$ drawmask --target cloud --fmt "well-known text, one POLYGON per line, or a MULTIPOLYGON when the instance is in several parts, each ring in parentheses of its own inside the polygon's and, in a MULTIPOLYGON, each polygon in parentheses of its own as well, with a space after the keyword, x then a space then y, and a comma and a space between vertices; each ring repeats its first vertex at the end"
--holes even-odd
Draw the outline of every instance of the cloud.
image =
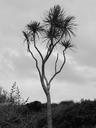
POLYGON ((6 69, 15 76, 19 78, 21 78, 26 79, 30 77, 34 77, 35 76, 36 78, 36 73, 35 66, 34 62, 31 57, 27 56, 24 55, 26 54, 20 54, 18 51, 10 49, 7 48, 3 53, 2 56, 2 60, 0 64, 1 64, 3 70, 6 72, 6 69))
POLYGON ((93 66, 95 67, 96 65, 96 61, 94 57, 94 56, 96 53, 96 48, 95 41, 96 43, 95 35, 96 29, 94 28, 95 26, 93 22, 91 26, 91 22, 90 25, 88 24, 85 25, 84 30, 81 26, 81 28, 78 35, 77 36, 77 37, 74 44, 76 44, 77 47, 76 52, 74 55, 74 57, 77 57, 75 58, 78 62, 79 63, 80 63, 84 65, 93 66))

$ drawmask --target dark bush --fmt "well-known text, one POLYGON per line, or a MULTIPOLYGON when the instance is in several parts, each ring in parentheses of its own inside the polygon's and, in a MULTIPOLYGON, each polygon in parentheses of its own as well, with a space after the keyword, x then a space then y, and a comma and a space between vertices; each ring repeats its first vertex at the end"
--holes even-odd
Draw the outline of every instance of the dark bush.
MULTIPOLYGON (((38 101, 33 101, 35 102, 27 103, 26 105, 6 104, 1 104, 0 107, 0 127, 3 128, 24 128, 22 127, 29 128, 45 128, 47 127, 46 108, 46 103, 42 104, 38 101)), ((62 102, 59 104, 52 104, 53 128, 95 128, 96 124, 96 101, 83 100, 83 101, 78 103, 66 102, 62 102)))
POLYGON ((31 111, 37 111, 35 112, 41 111, 42 106, 41 102, 37 101, 33 101, 35 102, 27 103, 26 105, 30 112, 31 111))

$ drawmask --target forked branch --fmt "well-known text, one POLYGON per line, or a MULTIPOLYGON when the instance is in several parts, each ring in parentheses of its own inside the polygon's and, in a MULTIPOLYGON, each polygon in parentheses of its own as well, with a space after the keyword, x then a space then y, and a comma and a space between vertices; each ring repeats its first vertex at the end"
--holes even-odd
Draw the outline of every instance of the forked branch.
POLYGON ((27 47, 28 51, 31 55, 32 57, 35 61, 37 70, 38 70, 40 76, 41 78, 41 73, 38 65, 38 61, 30 49, 30 43, 27 43, 27 47))
POLYGON ((65 52, 65 50, 63 50, 63 62, 58 71, 57 72, 57 67, 58 55, 55 63, 55 72, 49 81, 49 85, 50 85, 52 81, 56 76, 56 75, 60 73, 63 68, 66 61, 65 52))
POLYGON ((47 61, 53 51, 53 49, 56 47, 57 44, 61 41, 64 35, 64 31, 60 37, 56 42, 55 44, 53 44, 53 39, 51 39, 51 47, 49 46, 48 50, 47 50, 47 53, 44 59, 44 63, 46 63, 47 60, 47 61), (52 44, 53 44, 53 45, 52 44))
POLYGON ((44 82, 42 78, 42 74, 41 73, 38 65, 38 61, 30 49, 30 43, 28 41, 27 44, 28 51, 31 55, 32 57, 35 61, 37 70, 38 70, 40 78, 40 80, 42 84, 43 89, 46 95, 47 91, 45 90, 47 90, 45 84, 44 86, 44 82))

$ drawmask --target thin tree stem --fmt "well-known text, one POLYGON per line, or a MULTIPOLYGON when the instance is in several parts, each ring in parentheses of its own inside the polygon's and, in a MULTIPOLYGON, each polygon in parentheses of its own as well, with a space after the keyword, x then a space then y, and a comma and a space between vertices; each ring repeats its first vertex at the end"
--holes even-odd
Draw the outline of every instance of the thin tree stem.
POLYGON ((51 102, 50 91, 47 96, 47 121, 48 125, 47 123, 48 127, 48 128, 52 128, 52 113, 51 106, 51 102))

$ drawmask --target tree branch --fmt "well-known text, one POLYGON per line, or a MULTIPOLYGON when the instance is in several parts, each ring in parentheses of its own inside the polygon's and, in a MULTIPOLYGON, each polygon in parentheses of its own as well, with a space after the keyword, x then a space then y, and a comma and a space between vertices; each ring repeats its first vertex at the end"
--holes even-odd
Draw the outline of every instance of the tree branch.
MULTIPOLYGON (((54 78, 52 78, 52 80, 50 79, 50 81, 48 82, 47 78, 46 78, 46 76, 45 76, 45 64, 52 53, 54 48, 56 46, 62 38, 64 34, 63 32, 59 40, 54 45, 50 45, 47 51, 47 53, 45 57, 42 62, 44 63, 42 64, 42 72, 44 74, 44 77, 47 84, 48 90, 50 89, 50 84, 51 82, 54 78)), ((57 66, 56 65, 57 65, 57 61, 58 61, 58 56, 56 60, 56 63, 55 63, 55 72, 57 72, 56 69, 57 66)), ((53 38, 51 39, 51 44, 53 44, 53 38)), ((60 72, 56 73, 56 75, 60 72)), ((55 76, 52 76, 55 77, 55 76)), ((61 69, 62 70, 62 69, 61 69)), ((54 74, 55 75, 55 74, 54 74)))
POLYGON ((47 51, 47 53, 44 59, 44 63, 46 63, 46 62, 50 56, 55 46, 59 43, 62 38, 64 34, 64 31, 61 36, 55 44, 53 44, 53 40, 52 38, 51 40, 51 44, 52 44, 54 45, 50 45, 50 46, 47 51))
POLYGON ((57 71, 57 64, 59 56, 59 54, 57 54, 57 57, 55 63, 55 74, 57 71))
POLYGON ((28 52, 30 53, 32 57, 35 61, 37 70, 38 70, 40 78, 40 82, 41 81, 44 92, 47 93, 47 89, 45 85, 44 86, 44 81, 43 81, 41 73, 39 68, 37 59, 36 58, 30 49, 30 43, 27 43, 28 52))
POLYGON ((48 48, 46 55, 44 59, 44 65, 50 56, 54 48, 53 41, 53 37, 51 40, 51 43, 49 47, 48 48))
POLYGON ((44 73, 44 78, 46 82, 47 86, 48 86, 48 81, 46 77, 45 72, 44 73))
POLYGON ((45 64, 43 60, 42 63, 42 76, 46 82, 46 85, 48 85, 48 81, 45 74, 45 64))
POLYGON ((36 63, 36 67, 38 71, 40 76, 41 76, 41 73, 39 68, 37 59, 36 58, 33 54, 31 50, 30 49, 29 42, 27 45, 28 49, 28 51, 31 55, 33 59, 34 59, 36 63))
MULTIPOLYGON (((52 46, 51 48, 50 46, 47 51, 47 53, 45 57, 42 62, 42 76, 46 82, 47 88, 49 91, 49 83, 46 77, 45 72, 45 64, 48 59, 50 56, 53 50, 52 46)), ((51 41, 53 41, 52 39, 51 41)))
POLYGON ((63 37, 64 35, 64 31, 61 36, 58 40, 53 46, 54 47, 58 44, 63 37))
POLYGON ((63 50, 63 57, 64 59, 62 64, 59 70, 57 72, 57 67, 58 55, 55 63, 55 73, 54 74, 49 81, 49 85, 50 85, 52 81, 56 76, 56 75, 60 73, 63 68, 66 61, 65 52, 65 50, 63 50))
POLYGON ((38 48, 37 48, 35 40, 35 36, 33 37, 34 39, 34 46, 37 51, 39 54, 43 62, 43 56, 38 48))

